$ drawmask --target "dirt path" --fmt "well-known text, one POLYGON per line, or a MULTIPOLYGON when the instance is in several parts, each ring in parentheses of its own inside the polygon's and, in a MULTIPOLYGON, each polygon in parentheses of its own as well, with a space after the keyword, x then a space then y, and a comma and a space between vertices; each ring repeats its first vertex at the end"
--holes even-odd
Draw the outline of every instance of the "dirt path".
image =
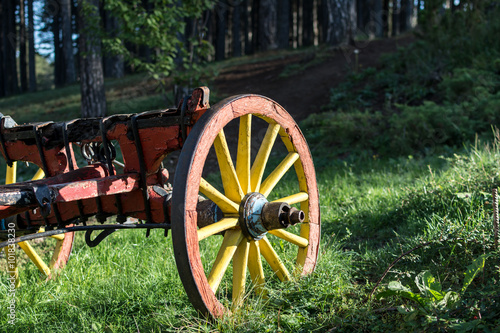
MULTIPOLYGON (((281 78, 279 76, 287 66, 294 64, 298 67, 303 66, 315 59, 314 54, 310 53, 301 56, 297 55, 275 60, 249 64, 224 70, 215 81, 215 87, 220 95, 226 96, 244 93, 251 93, 260 94, 272 98, 283 106, 297 120, 301 120, 311 113, 318 112, 319 108, 329 102, 330 89, 336 87, 354 69, 354 47, 344 50, 332 50, 323 62, 316 65, 311 66, 301 73, 281 78)), ((382 54, 394 52, 398 47, 405 46, 413 42, 414 38, 409 35, 397 38, 361 42, 356 45, 359 50, 359 68, 376 67, 379 59, 382 54)))

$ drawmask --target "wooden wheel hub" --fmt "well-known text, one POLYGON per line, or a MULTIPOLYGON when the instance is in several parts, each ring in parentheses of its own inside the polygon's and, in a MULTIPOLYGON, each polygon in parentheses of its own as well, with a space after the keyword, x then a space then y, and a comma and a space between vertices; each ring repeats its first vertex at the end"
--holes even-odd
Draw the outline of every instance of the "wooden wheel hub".
POLYGON ((239 223, 245 236, 249 239, 254 240, 260 240, 266 235, 268 231, 279 229, 284 229, 291 225, 304 222, 305 216, 304 212, 292 207, 285 202, 268 202, 264 195, 256 192, 246 194, 239 208, 239 223))

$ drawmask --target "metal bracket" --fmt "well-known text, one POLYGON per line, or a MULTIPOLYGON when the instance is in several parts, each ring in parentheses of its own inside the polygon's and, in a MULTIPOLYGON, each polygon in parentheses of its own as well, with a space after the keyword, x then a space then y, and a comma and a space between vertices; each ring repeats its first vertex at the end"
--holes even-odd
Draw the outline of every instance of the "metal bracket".
POLYGON ((41 214, 44 218, 46 217, 50 214, 51 210, 51 204, 53 201, 53 196, 51 191, 48 186, 44 184, 45 185, 32 185, 34 195, 38 205, 40 209, 41 214))
POLYGON ((90 229, 86 231, 85 236, 85 240, 88 246, 91 247, 95 247, 100 244, 100 242, 106 238, 108 236, 116 231, 118 229, 106 229, 104 230, 95 237, 94 240, 91 240, 91 235, 94 230, 90 229))

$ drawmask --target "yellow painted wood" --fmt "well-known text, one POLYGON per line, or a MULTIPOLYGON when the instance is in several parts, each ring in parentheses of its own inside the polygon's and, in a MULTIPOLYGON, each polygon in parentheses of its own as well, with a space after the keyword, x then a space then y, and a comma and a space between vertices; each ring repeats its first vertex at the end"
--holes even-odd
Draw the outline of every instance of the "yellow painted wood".
POLYGON ((6 175, 6 184, 12 184, 16 182, 17 168, 17 161, 13 161, 12 164, 12 166, 7 166, 6 175))
POLYGON ((238 218, 225 218, 223 219, 210 225, 204 227, 198 230, 198 239, 199 241, 216 234, 227 230, 233 228, 238 225, 238 218))
POLYGON ((250 181, 251 155, 251 130, 252 116, 253 115, 250 114, 240 117, 239 137, 238 142, 238 147, 236 165, 236 171, 243 193, 246 194, 251 191, 250 181))
MULTIPOLYGON (((296 261, 296 270, 301 273, 303 267, 305 263, 305 259, 307 258, 308 247, 304 247, 306 248, 299 248, 296 261)), ((301 233, 302 237, 309 237, 309 233, 310 225, 309 223, 304 223, 301 227, 301 233)))
POLYGON ((275 251, 266 236, 259 241, 261 254, 262 254, 271 267, 272 269, 281 281, 286 281, 290 280, 290 275, 287 269, 275 251))
MULTIPOLYGON (((300 192, 301 191, 308 193, 307 184, 304 171, 303 168, 302 164, 299 159, 298 161, 296 161, 294 165, 296 173, 298 178, 300 192)), ((289 152, 297 152, 296 148, 291 141, 290 138, 286 132, 282 127, 279 132, 282 141, 286 147, 289 152)))
POLYGON ((249 242, 244 238, 240 243, 234 255, 233 260, 233 278, 232 307, 236 308, 240 306, 243 300, 245 293, 245 288, 247 267, 249 250, 249 242))
POLYGON ((280 238, 298 246, 302 248, 304 248, 308 246, 308 239, 294 234, 283 229, 275 229, 268 232, 280 238))
POLYGON ((258 152, 251 169, 251 189, 255 192, 259 192, 261 183, 265 168, 277 135, 280 129, 280 125, 276 123, 270 123, 267 130, 258 152))
POLYGON ((308 200, 309 197, 307 193, 305 192, 299 192, 292 195, 282 198, 272 201, 273 202, 284 202, 289 204, 290 205, 302 202, 308 200))
POLYGON ((51 260, 49 264, 49 268, 52 269, 56 263, 63 245, 63 240, 57 240, 56 244, 51 260))
POLYGON ((239 230, 228 230, 225 234, 224 239, 222 243, 218 253, 208 277, 208 282, 213 292, 217 292, 216 291, 238 246, 243 238, 243 233, 239 230))
POLYGON ((45 173, 44 172, 40 167, 33 177, 32 180, 39 180, 45 177, 45 173))
POLYGON ((50 270, 49 268, 36 252, 31 245, 27 242, 22 242, 18 243, 21 248, 28 256, 32 262, 36 265, 39 270, 47 276, 50 276, 50 270))
POLYGON ((272 172, 264 181, 261 186, 259 192, 265 196, 265 197, 269 196, 269 195, 274 188, 284 175, 299 158, 299 154, 294 152, 290 152, 283 160, 272 172))
POLYGON ((50 237, 60 241, 64 240, 65 236, 65 234, 56 234, 58 235, 54 235, 50 236, 50 237))
POLYGON ((239 209, 239 205, 235 203, 228 198, 211 185, 205 179, 201 178, 199 191, 209 199, 213 201, 224 213, 238 213, 239 209))
MULTIPOLYGON (((53 235, 49 237, 57 240, 64 240, 65 236, 65 234, 56 234, 58 235, 53 235)), ((45 226, 44 228, 43 226, 39 228, 38 233, 41 233, 45 232, 45 226)))
POLYGON ((8 260, 9 256, 8 250, 8 246, 3 248, 5 249, 4 250, 7 262, 7 270, 10 276, 15 278, 15 286, 17 289, 20 285, 20 281, 18 268, 17 263, 17 256, 15 252, 10 254, 13 254, 14 258, 13 262, 8 260))
POLYGON ((214 146, 216 153, 221 175, 225 195, 231 200, 235 202, 240 202, 244 195, 239 182, 232 160, 227 143, 223 129, 218 134, 214 142, 214 146))
POLYGON ((260 254, 259 243, 251 240, 249 250, 248 269, 251 277, 252 283, 255 287, 256 294, 261 294, 263 289, 262 289, 265 282, 265 278, 260 254))

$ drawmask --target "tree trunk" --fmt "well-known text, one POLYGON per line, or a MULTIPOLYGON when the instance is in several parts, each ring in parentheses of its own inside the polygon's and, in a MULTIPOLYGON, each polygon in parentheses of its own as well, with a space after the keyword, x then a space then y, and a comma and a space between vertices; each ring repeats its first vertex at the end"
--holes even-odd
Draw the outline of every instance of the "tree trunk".
POLYGON ((232 56, 235 57, 239 57, 242 55, 241 32, 241 1, 237 1, 239 2, 236 2, 233 8, 232 22, 233 52, 232 56))
MULTIPOLYGON (((122 78, 124 75, 124 63, 122 55, 106 55, 104 58, 104 76, 111 78, 122 78)), ((110 37, 116 37, 120 30, 120 26, 118 21, 109 11, 105 11, 104 15, 105 21, 105 29, 107 33, 110 37)))
POLYGON ((328 31, 328 8, 327 1, 325 0, 320 0, 320 3, 318 7, 318 16, 319 38, 319 42, 322 43, 326 42, 326 38, 328 31))
POLYGON ((370 29, 370 33, 379 38, 381 38, 384 36, 384 32, 383 7, 383 0, 372 0, 372 10, 370 16, 370 20, 371 24, 370 29))
POLYGON ((251 20, 252 42, 252 51, 255 52, 258 50, 259 46, 259 42, 258 37, 260 33, 259 30, 260 29, 259 22, 260 18, 259 16, 260 0, 252 0, 251 11, 251 20))
POLYGON ((4 50, 6 51, 4 54, 4 60, 5 66, 4 68, 6 80, 6 95, 19 93, 17 70, 16 48, 17 44, 17 35, 15 11, 15 0, 5 0, 6 6, 6 30, 4 30, 4 50))
POLYGON ((324 0, 326 3, 326 9, 328 15, 326 37, 326 42, 333 46, 348 44, 354 37, 356 26, 356 19, 355 2, 350 0, 324 0))
POLYGON ((284 49, 289 47, 290 23, 290 0, 278 0, 277 24, 277 39, 278 47, 284 49))
POLYGON ((216 5, 215 10, 216 31, 215 46, 215 60, 217 61, 225 59, 225 41, 227 25, 227 5, 221 1, 216 5))
POLYGON ((314 1, 311 0, 307 1, 303 1, 303 13, 302 28, 303 32, 302 37, 302 46, 312 46, 314 43, 314 17, 313 13, 314 7, 314 1))
POLYGON ((263 51, 277 48, 277 0, 261 0, 259 10, 259 33, 258 37, 259 41, 259 48, 263 51))
POLYGON ((35 45, 34 40, 34 21, 33 4, 33 0, 28 0, 28 28, 29 50, 28 54, 29 60, 29 91, 34 93, 37 89, 36 72, 35 45))
POLYGON ((5 24, 6 20, 4 15, 5 13, 4 7, 4 3, 0 1, 0 97, 4 97, 6 95, 5 88, 5 82, 6 74, 4 68, 4 47, 5 49, 4 42, 4 34, 5 24))
POLYGON ((372 14, 375 12, 374 3, 377 0, 358 0, 356 5, 357 13, 357 31, 361 31, 365 37, 369 38, 373 38, 375 35, 375 25, 371 23, 373 21, 372 14))
POLYGON ((60 17, 58 13, 55 13, 53 17, 52 27, 54 46, 54 82, 56 87, 60 87, 64 84, 65 80, 64 62, 61 45, 60 36, 61 31, 60 30, 60 17))
POLYGON ((383 29, 383 36, 385 37, 389 37, 389 11, 390 7, 389 6, 390 0, 383 0, 383 14, 382 18, 383 24, 382 23, 383 29))
POLYGON ((413 0, 401 0, 400 19, 400 31, 401 33, 411 29, 411 25, 413 9, 413 0))
POLYGON ((76 75, 74 55, 73 51, 72 28, 71 1, 72 0, 60 0, 61 15, 62 21, 62 36, 63 52, 65 67, 65 84, 71 84, 76 82, 76 75))
POLYGON ((82 117, 86 118, 91 117, 101 117, 106 115, 106 104, 102 63, 101 54, 101 42, 98 36, 99 13, 98 8, 99 4, 99 0, 79 0, 79 6, 81 11, 79 16, 80 20, 80 38, 79 42, 80 52, 80 71, 81 109, 82 117))
POLYGON ((251 27, 250 23, 251 17, 251 10, 249 10, 249 1, 247 0, 243 0, 242 3, 242 12, 243 30, 244 50, 244 54, 251 54, 253 50, 252 49, 252 45, 250 37, 251 27))
POLYGON ((396 36, 399 35, 399 23, 400 13, 400 9, 398 5, 398 0, 393 0, 392 3, 392 36, 396 36))
POLYGON ((19 5, 20 3, 19 12, 20 21, 19 36, 20 34, 19 43, 20 72, 21 92, 28 92, 27 62, 26 45, 26 33, 25 10, 25 0, 20 0, 19 5))

